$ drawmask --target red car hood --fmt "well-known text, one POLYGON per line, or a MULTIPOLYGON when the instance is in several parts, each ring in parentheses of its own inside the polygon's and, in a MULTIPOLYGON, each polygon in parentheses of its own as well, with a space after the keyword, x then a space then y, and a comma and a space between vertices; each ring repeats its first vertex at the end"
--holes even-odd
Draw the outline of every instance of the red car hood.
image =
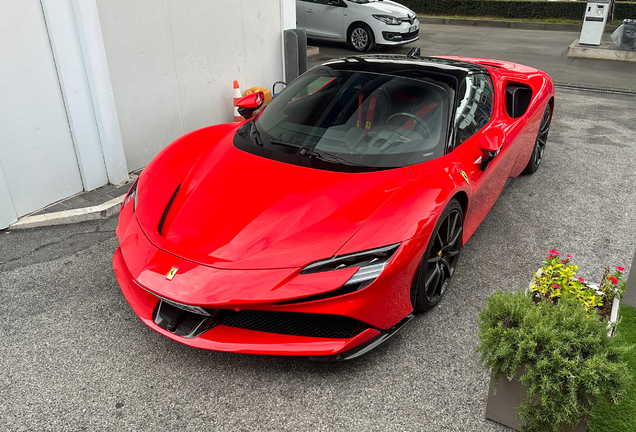
POLYGON ((232 143, 234 132, 223 137, 207 136, 199 138, 165 164, 140 192, 137 216, 148 239, 156 246, 185 259, 219 268, 234 269, 264 269, 300 267, 317 260, 333 256, 344 244, 410 176, 407 168, 367 173, 341 173, 318 170, 279 162, 253 155, 235 148, 232 143), (178 185, 179 189, 167 211, 161 234, 157 231, 159 223, 178 185))

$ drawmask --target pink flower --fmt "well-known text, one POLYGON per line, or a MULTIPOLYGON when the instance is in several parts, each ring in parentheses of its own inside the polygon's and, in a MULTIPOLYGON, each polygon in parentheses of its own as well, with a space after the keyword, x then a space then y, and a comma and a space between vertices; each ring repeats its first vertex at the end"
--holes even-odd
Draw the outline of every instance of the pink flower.
POLYGON ((560 253, 553 249, 554 250, 550 250, 549 253, 552 254, 557 255, 561 255, 560 253))
POLYGON ((618 284, 618 280, 615 278, 611 276, 607 278, 614 284, 618 284))
POLYGON ((558 285, 556 284, 552 286, 554 287, 553 288, 557 289, 561 289, 562 288, 558 285))
POLYGON ((572 256, 570 255, 566 255, 567 258, 572 258, 572 256))
POLYGON ((563 260, 562 258, 561 262, 565 264, 566 263, 568 263, 568 260, 563 260))
POLYGON ((616 268, 617 270, 623 272, 621 271, 625 271, 625 269, 626 268, 622 267, 617 266, 616 268))
POLYGON ((585 282, 584 278, 580 277, 578 279, 581 283, 585 283, 585 282))

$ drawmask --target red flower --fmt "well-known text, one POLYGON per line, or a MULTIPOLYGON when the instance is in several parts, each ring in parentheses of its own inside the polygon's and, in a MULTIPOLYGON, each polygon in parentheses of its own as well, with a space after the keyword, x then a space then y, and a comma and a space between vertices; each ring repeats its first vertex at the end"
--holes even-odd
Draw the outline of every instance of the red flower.
POLYGON ((554 287, 553 288, 557 289, 561 289, 562 288, 558 285, 556 284, 552 286, 554 287))
POLYGON ((585 283, 585 282, 584 278, 580 277, 578 279, 581 283, 585 283))
POLYGON ((607 278, 614 284, 618 284, 618 280, 615 278, 611 276, 607 278))
POLYGON ((568 260, 563 260, 562 258, 561 262, 565 264, 568 263, 568 260))
POLYGON ((572 256, 570 255, 566 255, 567 258, 572 258, 572 256))
POLYGON ((625 271, 625 269, 626 268, 622 267, 617 266, 616 268, 617 270, 623 272, 621 271, 625 271))
POLYGON ((554 250, 550 250, 549 253, 552 254, 557 255, 561 255, 560 253, 553 249, 554 250))

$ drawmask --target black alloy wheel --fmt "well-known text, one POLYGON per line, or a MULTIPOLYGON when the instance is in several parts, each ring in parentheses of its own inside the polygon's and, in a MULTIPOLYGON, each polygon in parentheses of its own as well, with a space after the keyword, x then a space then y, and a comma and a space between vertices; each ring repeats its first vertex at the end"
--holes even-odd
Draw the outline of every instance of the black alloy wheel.
POLYGON ((551 107, 548 103, 544 112, 539 129, 532 154, 526 167, 523 172, 525 174, 533 174, 537 170, 543 159, 551 122, 551 107))
POLYGON ((355 24, 349 32, 348 42, 351 47, 356 51, 361 52, 367 51, 371 49, 374 43, 374 38, 372 30, 364 24, 355 24))
POLYGON ((442 213, 433 232, 427 248, 415 276, 411 292, 411 299, 415 312, 424 312, 433 308, 441 299, 448 286, 455 271, 462 245, 463 221, 463 212, 460 204, 456 199, 452 199, 442 213))

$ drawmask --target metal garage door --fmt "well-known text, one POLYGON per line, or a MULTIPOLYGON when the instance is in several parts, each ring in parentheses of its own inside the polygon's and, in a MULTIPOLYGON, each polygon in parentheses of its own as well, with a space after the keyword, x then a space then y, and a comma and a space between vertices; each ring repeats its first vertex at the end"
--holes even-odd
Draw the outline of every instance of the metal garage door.
POLYGON ((48 204, 82 191, 83 187, 69 126, 51 49, 41 5, 39 0, 0 0, 0 123, 0 229, 13 222, 16 218, 36 210, 48 204))

